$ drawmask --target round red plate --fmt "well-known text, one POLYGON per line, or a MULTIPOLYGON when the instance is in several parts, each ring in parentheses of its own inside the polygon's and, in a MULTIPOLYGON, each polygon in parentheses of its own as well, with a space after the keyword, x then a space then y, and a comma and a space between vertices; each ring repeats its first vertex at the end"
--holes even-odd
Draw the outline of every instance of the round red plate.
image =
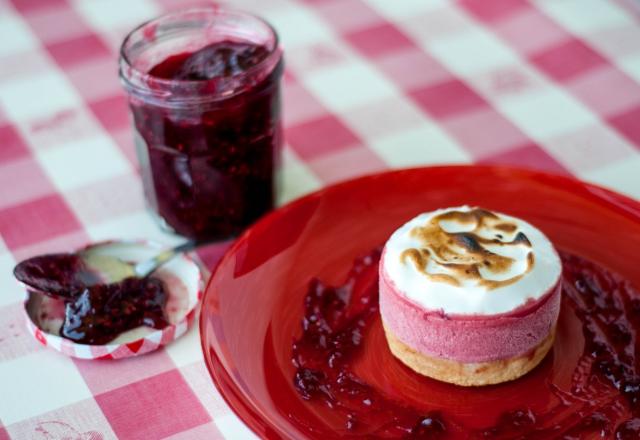
MULTIPOLYGON (((620 274, 639 287, 638 252, 640 248, 640 203, 601 188, 572 179, 537 172, 497 167, 454 166, 402 170, 369 176, 330 187, 300 199, 271 213, 243 234, 221 260, 206 289, 200 321, 202 345, 207 366, 219 391, 239 417, 260 436, 268 438, 333 438, 346 432, 329 410, 302 400, 293 387, 294 368, 290 360, 292 340, 299 335, 307 284, 313 276, 334 285, 342 282, 356 257, 363 255, 384 242, 396 228, 419 213, 449 206, 477 205, 523 218, 541 228, 559 249, 587 258, 620 274)), ((582 350, 583 340, 578 327, 568 319, 561 320, 555 349, 536 370, 518 381, 497 386, 471 389, 444 384, 421 377, 401 365, 389 352, 378 319, 369 333, 354 370, 371 385, 392 399, 408 402, 421 408, 440 410, 478 428, 489 425, 504 411, 525 406, 542 410, 553 403, 547 384, 566 385, 582 350)))

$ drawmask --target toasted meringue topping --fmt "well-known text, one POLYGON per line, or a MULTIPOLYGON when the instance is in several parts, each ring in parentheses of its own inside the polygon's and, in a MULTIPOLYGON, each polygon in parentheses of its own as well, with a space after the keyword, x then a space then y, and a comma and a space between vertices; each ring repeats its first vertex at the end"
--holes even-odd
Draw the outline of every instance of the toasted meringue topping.
POLYGON ((465 206, 421 214, 396 231, 386 244, 383 267, 396 286, 410 298, 429 309, 442 310, 447 313, 472 314, 491 314, 507 312, 523 304, 529 299, 539 298, 558 282, 561 270, 561 263, 551 243, 538 229, 520 219, 482 209, 465 206))
POLYGON ((431 281, 447 283, 459 287, 462 280, 475 280, 478 285, 493 289, 514 283, 532 270, 536 261, 529 240, 523 232, 519 231, 517 224, 506 222, 490 211, 477 208, 468 211, 450 210, 433 217, 423 226, 415 226, 409 234, 421 242, 421 247, 407 249, 400 254, 400 258, 405 264, 409 259, 417 269, 431 281), (507 246, 519 246, 525 248, 520 252, 526 252, 526 265, 520 273, 512 270, 518 262, 516 258, 500 254, 502 248, 507 246), (430 262, 440 269, 445 269, 445 273, 429 273, 430 262), (514 236, 511 240, 506 240, 501 233, 499 238, 495 231, 501 231, 514 236), (501 274, 512 273, 508 278, 500 279, 501 274), (442 222, 447 222, 446 230, 442 222))

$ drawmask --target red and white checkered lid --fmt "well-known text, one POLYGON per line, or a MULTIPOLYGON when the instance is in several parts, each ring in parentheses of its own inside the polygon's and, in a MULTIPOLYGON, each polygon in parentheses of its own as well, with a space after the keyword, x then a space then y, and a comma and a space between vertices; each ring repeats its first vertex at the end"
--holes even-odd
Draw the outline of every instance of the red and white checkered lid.
MULTIPOLYGON (((168 262, 156 271, 155 275, 162 279, 168 288, 168 297, 165 312, 170 325, 162 329, 155 329, 143 326, 124 332, 110 343, 102 345, 90 345, 77 343, 60 336, 59 331, 62 325, 64 309, 61 300, 42 295, 36 295, 29 301, 24 301, 24 309, 27 327, 30 333, 42 344, 69 356, 82 359, 118 359, 141 355, 150 352, 175 340, 187 332, 194 322, 197 308, 203 293, 203 281, 199 265, 187 255, 181 255, 168 262)), ((93 252, 117 256, 127 261, 138 262, 152 257, 165 247, 149 242, 137 242, 109 241, 95 244, 83 249, 91 248, 93 252)))

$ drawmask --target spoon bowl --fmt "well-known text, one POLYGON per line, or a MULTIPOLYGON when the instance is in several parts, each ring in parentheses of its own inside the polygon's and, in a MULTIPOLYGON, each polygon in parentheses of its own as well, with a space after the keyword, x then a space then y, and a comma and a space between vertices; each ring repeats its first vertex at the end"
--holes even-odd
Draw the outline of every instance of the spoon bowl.
POLYGON ((133 261, 122 255, 105 254, 101 248, 105 246, 111 246, 111 242, 93 245, 87 247, 75 253, 62 253, 39 255, 20 262, 14 269, 14 275, 19 281, 33 289, 47 293, 66 297, 71 296, 89 287, 101 284, 112 284, 131 277, 144 278, 177 255, 193 249, 197 245, 192 240, 171 248, 165 249, 149 258, 139 261, 133 261))

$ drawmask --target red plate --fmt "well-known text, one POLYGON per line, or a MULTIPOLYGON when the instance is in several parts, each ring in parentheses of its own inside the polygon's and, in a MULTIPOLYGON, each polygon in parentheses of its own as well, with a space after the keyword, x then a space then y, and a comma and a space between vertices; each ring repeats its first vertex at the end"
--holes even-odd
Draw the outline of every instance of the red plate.
MULTIPOLYGON (((536 172, 497 167, 454 166, 402 170, 370 176, 332 186, 298 200, 271 213, 242 235, 221 260, 206 289, 200 321, 203 351, 208 368, 219 391, 239 417, 260 436, 268 438, 332 438, 345 433, 343 422, 335 420, 327 409, 302 400, 293 386, 294 368, 290 360, 292 339, 300 335, 303 300, 309 280, 315 276, 328 283, 338 284, 343 281, 355 258, 383 243, 396 228, 418 213, 439 208, 466 204, 482 206, 523 218, 542 229, 559 249, 587 258, 620 274, 639 287, 638 252, 640 245, 640 203, 602 188, 568 178, 536 172)), ((502 411, 524 407, 545 408, 552 401, 547 384, 565 384, 574 369, 584 341, 578 325, 561 325, 553 352, 535 371, 515 382, 477 389, 462 388, 422 378, 401 365, 389 352, 378 319, 367 336, 355 370, 371 385, 390 398, 439 410, 484 426, 491 424, 502 411)))

